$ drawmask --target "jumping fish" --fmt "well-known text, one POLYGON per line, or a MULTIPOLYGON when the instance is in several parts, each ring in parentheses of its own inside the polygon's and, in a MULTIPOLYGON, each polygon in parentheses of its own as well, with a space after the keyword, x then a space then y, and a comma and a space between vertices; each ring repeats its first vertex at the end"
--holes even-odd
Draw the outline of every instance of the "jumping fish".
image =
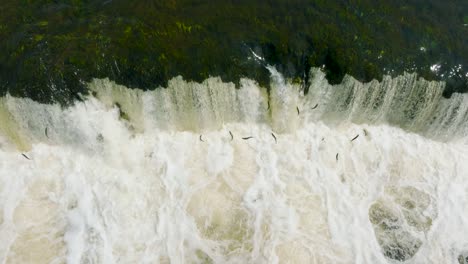
POLYGON ((300 111, 298 107, 296 107, 297 113, 299 116, 300 112, 300 111))
POLYGON ((337 152, 336 156, 336 160, 337 162, 339 158, 339 154, 337 152))
POLYGON ((49 138, 48 133, 48 127, 46 127, 45 130, 45 135, 48 139, 49 138))
POLYGON ((233 135, 231 131, 229 131, 229 133, 231 137, 231 141, 232 141, 234 137, 233 136, 233 135))
POLYGON ((250 136, 248 137, 244 137, 241 139, 246 140, 253 138, 254 137, 250 136))
POLYGON ((317 108, 318 106, 318 102, 314 107, 310 108, 313 110, 317 108))
POLYGON ((29 160, 31 160, 28 156, 23 153, 22 152, 22 156, 29 160))
POLYGON ((203 142, 205 141, 202 139, 202 135, 200 135, 199 138, 200 141, 203 142))
POLYGON ((275 135, 273 134, 275 133, 271 133, 271 134, 275 141, 275 143, 277 143, 277 139, 275 135))
POLYGON ((352 139, 351 138, 351 143, 353 141, 359 137, 359 134, 357 135, 352 139))

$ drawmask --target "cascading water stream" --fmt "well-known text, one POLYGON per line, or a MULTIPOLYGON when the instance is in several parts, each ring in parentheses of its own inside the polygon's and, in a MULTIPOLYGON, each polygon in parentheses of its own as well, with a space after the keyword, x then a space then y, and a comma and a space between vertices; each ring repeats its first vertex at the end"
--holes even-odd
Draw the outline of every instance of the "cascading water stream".
POLYGON ((442 98, 444 83, 424 81, 413 74, 383 78, 382 82, 361 83, 347 75, 340 85, 329 85, 320 69, 312 69, 308 93, 304 94, 303 87, 285 80, 273 67, 268 67, 273 76, 270 93, 249 79, 242 79, 238 88, 217 78, 209 78, 202 83, 186 82, 180 77, 172 79, 167 87, 150 91, 132 90, 107 80, 95 80, 88 85, 93 94, 67 108, 6 96, 0 100, 0 258, 5 263, 376 263, 456 263, 466 257, 468 250, 468 162, 468 95, 455 93, 450 99, 442 98))

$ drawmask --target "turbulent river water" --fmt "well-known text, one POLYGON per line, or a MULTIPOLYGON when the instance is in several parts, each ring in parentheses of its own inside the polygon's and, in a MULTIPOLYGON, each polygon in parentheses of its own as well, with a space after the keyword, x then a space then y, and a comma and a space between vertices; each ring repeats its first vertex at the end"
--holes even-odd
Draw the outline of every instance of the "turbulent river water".
POLYGON ((217 78, 210 78, 201 83, 186 82, 180 76, 171 80, 167 88, 145 91, 123 87, 108 80, 95 80, 88 85, 93 94, 69 107, 40 104, 30 100, 7 96, 0 99, 0 258, 3 263, 399 263, 465 263, 468 253, 468 94, 455 94, 448 99, 442 97, 443 83, 426 81, 409 74, 363 84, 347 76, 340 85, 329 85, 320 69, 312 69, 308 93, 304 94, 304 85, 291 84, 271 67, 271 91, 259 87, 254 80, 242 79, 238 88, 217 78))

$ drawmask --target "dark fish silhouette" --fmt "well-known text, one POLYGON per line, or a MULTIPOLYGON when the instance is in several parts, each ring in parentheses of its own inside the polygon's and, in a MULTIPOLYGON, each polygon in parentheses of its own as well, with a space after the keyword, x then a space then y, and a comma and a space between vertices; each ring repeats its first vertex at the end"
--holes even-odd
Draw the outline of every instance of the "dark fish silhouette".
POLYGON ((48 139, 49 138, 48 133, 48 127, 46 127, 45 130, 45 135, 48 139))
POLYGON ((368 135, 368 131, 365 129, 363 129, 364 135, 367 136, 368 135))
POLYGON ((339 154, 337 152, 336 156, 336 160, 337 162, 339 158, 339 154))
POLYGON ((310 108, 313 110, 317 108, 318 106, 318 102, 314 107, 310 108))
POLYGON ((231 141, 232 141, 234 137, 233 136, 233 135, 231 131, 229 131, 229 133, 231 137, 231 141))
POLYGON ((248 137, 244 137, 241 139, 246 140, 253 138, 254 137, 250 136, 248 137))
POLYGON ((298 107, 296 107, 297 113, 299 116, 300 112, 300 111, 298 107))
POLYGON ((267 110, 271 109, 270 108, 270 102, 268 100, 267 105, 268 105, 267 110))
POLYGON ((275 135, 273 134, 275 133, 271 133, 271 134, 275 141, 275 143, 277 143, 277 139, 275 135))
POLYGON ((200 141, 204 142, 203 138, 202 140, 202 135, 200 135, 199 138, 200 141))
POLYGON ((359 134, 357 135, 352 139, 351 138, 351 143, 353 141, 359 137, 359 134))
POLYGON ((29 160, 31 160, 28 156, 23 153, 22 152, 22 156, 29 160))

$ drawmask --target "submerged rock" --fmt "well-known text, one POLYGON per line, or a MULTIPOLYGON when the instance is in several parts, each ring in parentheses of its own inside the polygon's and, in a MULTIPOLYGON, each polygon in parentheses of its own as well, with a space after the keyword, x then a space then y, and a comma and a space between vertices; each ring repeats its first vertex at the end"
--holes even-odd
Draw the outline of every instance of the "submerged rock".
POLYGON ((406 261, 412 258, 418 251, 424 242, 426 233, 429 231, 433 221, 437 216, 434 212, 436 207, 432 202, 430 196, 425 192, 410 186, 398 188, 392 187, 386 189, 383 196, 371 205, 369 209, 369 219, 373 226, 376 238, 382 250, 383 255, 390 259, 400 261, 406 261))
POLYGON ((468 264, 468 251, 466 251, 462 253, 458 256, 458 262, 461 264, 468 264))
POLYGON ((399 229, 393 232, 385 232, 388 240, 380 240, 384 254, 388 258, 400 261, 405 261, 413 257, 417 252, 423 243, 420 239, 416 238, 409 232, 399 229))

